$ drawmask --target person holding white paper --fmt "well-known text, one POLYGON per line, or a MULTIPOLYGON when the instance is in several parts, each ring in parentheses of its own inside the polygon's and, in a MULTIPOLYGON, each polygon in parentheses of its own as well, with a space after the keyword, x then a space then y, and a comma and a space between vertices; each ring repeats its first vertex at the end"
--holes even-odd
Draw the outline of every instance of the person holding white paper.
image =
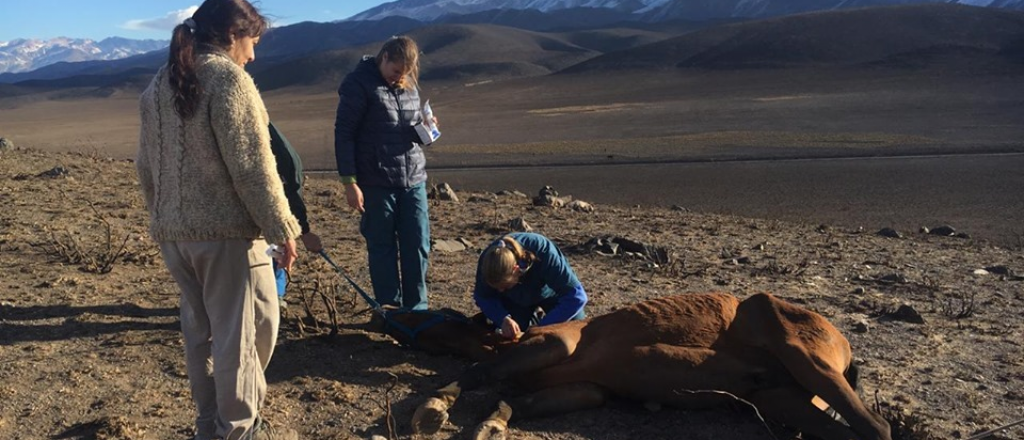
MULTIPOLYGON (((388 40, 375 57, 366 56, 341 83, 335 126, 335 149, 338 171, 344 185, 348 205, 362 213, 360 231, 366 240, 371 281, 376 299, 379 303, 414 310, 426 309, 428 302, 426 280, 430 242, 426 183, 425 158, 422 148, 426 143, 417 132, 417 127, 425 124, 418 91, 419 47, 409 37, 395 37, 388 40)), ((436 118, 430 120, 436 127, 436 118)))

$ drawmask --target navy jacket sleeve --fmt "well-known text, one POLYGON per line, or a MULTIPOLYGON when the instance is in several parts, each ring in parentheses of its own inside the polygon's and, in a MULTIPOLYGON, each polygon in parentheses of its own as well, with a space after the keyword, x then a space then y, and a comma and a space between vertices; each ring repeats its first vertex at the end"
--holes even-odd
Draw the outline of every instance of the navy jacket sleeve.
POLYGON ((542 273, 542 277, 545 284, 554 291, 558 301, 556 307, 545 314, 539 325, 544 325, 568 321, 582 310, 588 299, 583 287, 562 252, 549 239, 541 238, 541 245, 536 251, 542 273))
POLYGON ((573 293, 560 295, 558 299, 557 305, 542 318, 538 325, 545 325, 559 323, 568 321, 577 315, 584 307, 588 300, 587 294, 581 284, 577 284, 573 289, 573 293))
POLYGON ((348 74, 338 89, 339 101, 336 114, 335 129, 335 152, 338 172, 340 176, 353 176, 357 175, 356 164, 356 141, 362 121, 368 105, 366 90, 359 84, 355 74, 348 74))
POLYGON ((284 185, 284 191, 292 214, 297 218, 303 234, 310 233, 310 227, 308 222, 307 211, 301 192, 303 180, 303 176, 301 160, 289 142, 277 129, 271 121, 269 128, 271 139, 271 149, 277 164, 277 170, 284 185))

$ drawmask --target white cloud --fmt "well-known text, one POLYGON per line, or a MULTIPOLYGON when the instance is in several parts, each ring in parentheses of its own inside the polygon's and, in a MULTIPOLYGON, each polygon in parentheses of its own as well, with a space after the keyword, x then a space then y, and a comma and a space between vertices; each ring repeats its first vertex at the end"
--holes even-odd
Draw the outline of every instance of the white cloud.
POLYGON ((192 6, 186 9, 169 12, 164 16, 159 18, 130 20, 121 25, 122 29, 132 30, 151 31, 149 30, 169 31, 182 22, 187 18, 191 17, 198 8, 198 6, 192 6))

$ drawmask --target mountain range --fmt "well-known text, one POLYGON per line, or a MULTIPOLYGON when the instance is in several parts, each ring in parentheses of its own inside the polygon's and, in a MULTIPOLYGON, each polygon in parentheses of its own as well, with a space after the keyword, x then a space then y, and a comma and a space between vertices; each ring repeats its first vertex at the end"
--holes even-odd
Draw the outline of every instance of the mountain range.
POLYGON ((168 46, 168 41, 158 40, 136 40, 113 37, 97 41, 89 39, 57 38, 47 40, 31 39, 18 39, 0 43, 0 72, 24 72, 33 70, 59 62, 74 62, 100 60, 116 60, 164 48, 168 46))
POLYGON ((450 15, 462 15, 495 10, 535 10, 543 12, 577 8, 596 8, 612 10, 638 21, 660 21, 680 19, 701 20, 730 18, 753 19, 815 11, 845 9, 874 6, 925 3, 948 3, 1014 9, 1024 9, 1024 0, 789 0, 785 1, 759 0, 716 0, 712 2, 699 0, 399 0, 386 3, 355 15, 349 20, 376 20, 393 16, 402 16, 424 21, 431 21, 450 15))
MULTIPOLYGON (((538 9, 505 9, 442 15, 428 23, 395 14, 375 20, 346 20, 328 23, 308 22, 272 29, 257 48, 257 60, 247 68, 264 89, 336 83, 364 54, 373 53, 384 38, 404 33, 418 40, 424 53, 422 75, 425 80, 470 82, 567 73, 636 69, 702 68, 709 69, 845 66, 900 68, 925 68, 944 65, 1016 67, 1024 64, 1024 13, 1013 10, 1022 0, 972 0, 988 8, 938 3, 833 10, 754 19, 720 17, 703 20, 670 19, 647 21, 625 19, 638 11, 690 5, 683 0, 560 0, 556 1, 488 0, 400 0, 365 12, 383 15, 383 8, 442 6, 535 5, 538 9)), ((166 59, 166 47, 121 59, 55 63, 32 71, 0 74, 0 96, 29 93, 33 90, 69 87, 113 88, 144 84, 166 59)), ((745 0, 748 5, 761 0, 745 0)))

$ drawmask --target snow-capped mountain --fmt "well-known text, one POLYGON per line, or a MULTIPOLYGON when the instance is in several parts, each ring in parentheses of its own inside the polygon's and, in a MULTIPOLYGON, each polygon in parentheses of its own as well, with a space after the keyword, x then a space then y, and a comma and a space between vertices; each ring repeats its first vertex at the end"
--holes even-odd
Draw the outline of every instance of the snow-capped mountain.
POLYGON ((468 14, 492 10, 518 10, 533 9, 545 12, 562 9, 589 7, 594 8, 609 8, 631 13, 641 9, 656 7, 661 4, 669 3, 673 0, 399 0, 383 4, 351 17, 350 20, 374 20, 396 15, 408 17, 423 21, 430 21, 449 14, 468 14))
POLYGON ((59 62, 69 62, 99 60, 115 60, 163 48, 168 45, 168 41, 152 40, 133 40, 116 37, 111 37, 98 42, 88 39, 56 38, 48 40, 26 39, 18 39, 4 42, 0 41, 0 73, 11 72, 11 73, 28 71, 59 62))
POLYGON ((602 8, 613 9, 643 21, 660 21, 677 19, 698 20, 733 18, 759 18, 805 12, 871 6, 923 3, 957 3, 966 5, 1024 10, 1024 0, 786 0, 717 0, 713 1, 699 0, 397 0, 375 7, 349 18, 349 20, 376 20, 391 16, 404 16, 423 21, 432 21, 446 15, 462 15, 494 10, 517 10, 534 9, 543 12, 575 8, 602 8))

